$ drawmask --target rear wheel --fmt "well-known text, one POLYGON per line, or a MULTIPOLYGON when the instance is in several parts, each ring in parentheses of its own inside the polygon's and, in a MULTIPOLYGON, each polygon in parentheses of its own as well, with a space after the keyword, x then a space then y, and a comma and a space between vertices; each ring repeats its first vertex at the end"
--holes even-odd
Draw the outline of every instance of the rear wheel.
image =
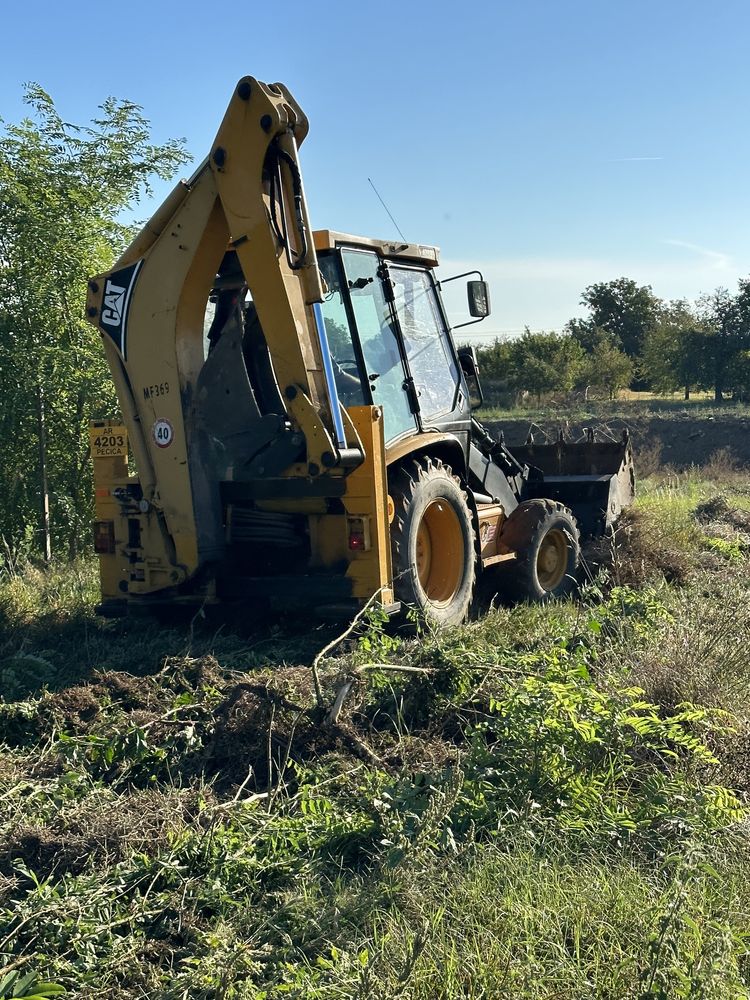
POLYGON ((559 502, 539 499, 524 502, 513 511, 503 527, 500 541, 518 553, 516 561, 509 565, 504 575, 505 590, 508 596, 516 600, 544 601, 552 598, 565 597, 577 588, 580 557, 580 541, 578 528, 572 513, 559 502))
POLYGON ((417 608, 429 619, 440 624, 458 624, 466 619, 471 605, 476 577, 476 562, 471 512, 459 479, 437 459, 419 457, 391 472, 389 488, 396 509, 391 531, 395 595, 403 604, 417 608))

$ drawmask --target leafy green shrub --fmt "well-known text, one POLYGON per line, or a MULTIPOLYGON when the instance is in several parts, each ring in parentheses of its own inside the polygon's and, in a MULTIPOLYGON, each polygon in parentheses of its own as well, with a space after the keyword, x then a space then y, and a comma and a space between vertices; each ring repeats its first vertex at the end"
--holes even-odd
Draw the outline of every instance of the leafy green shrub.
POLYGON ((23 973, 19 971, 13 971, 0 979, 0 1000, 41 1000, 66 993, 64 987, 58 984, 41 981, 35 973, 23 973))
MULTIPOLYGON (((588 653, 582 644, 570 650, 564 642, 549 650, 528 654, 521 659, 528 673, 491 699, 486 716, 469 727, 469 749, 459 768, 449 767, 440 774, 399 782, 379 798, 379 818, 385 843, 397 846, 392 860, 400 861, 410 844, 423 840, 430 827, 433 846, 447 847, 463 838, 492 836, 509 825, 521 823, 536 827, 553 826, 613 845, 631 843, 644 851, 660 852, 676 841, 708 834, 740 819, 745 814, 735 796, 724 787, 698 782, 696 771, 718 763, 704 741, 706 734, 722 730, 724 715, 687 704, 666 716, 635 687, 597 687, 590 678, 588 653)), ((657 603, 653 613, 662 613, 657 603)))
POLYGON ((0 659, 0 698, 10 700, 20 699, 41 688, 55 676, 56 670, 52 662, 42 656, 30 654, 12 656, 5 659, 0 659))
POLYGON ((692 844, 682 855, 667 856, 662 867, 669 879, 665 890, 648 913, 648 921, 653 929, 641 960, 639 973, 640 999, 655 998, 659 1000, 696 1000, 703 997, 722 998, 729 1000, 748 996, 738 959, 747 950, 743 936, 735 931, 726 919, 707 917, 706 888, 714 885, 718 893, 723 893, 723 876, 706 860, 703 848, 692 844), (701 908, 696 912, 693 895, 698 886, 698 892, 704 897, 701 908))
POLYGON ((619 844, 631 839, 649 849, 662 850, 666 842, 723 827, 744 815, 736 798, 725 788, 699 784, 690 778, 690 771, 701 765, 717 763, 698 733, 720 726, 717 718, 707 710, 684 704, 673 716, 661 717, 658 706, 644 700, 641 688, 625 687, 602 690, 592 685, 584 659, 574 656, 550 665, 544 676, 529 676, 491 705, 491 716, 476 727, 470 756, 471 822, 495 822, 509 811, 533 821, 555 818, 558 825, 619 844))
POLYGON ((591 633, 598 634, 603 626, 607 635, 622 634, 624 629, 636 636, 647 636, 657 625, 672 620, 672 614, 664 602, 664 593, 652 586, 637 589, 629 586, 614 586, 606 596, 598 587, 590 588, 587 595, 590 612, 587 628, 591 633))
POLYGON ((711 536, 704 536, 701 540, 701 546, 707 550, 713 552, 722 557, 725 561, 737 563, 743 560, 746 548, 739 540, 732 540, 711 536))

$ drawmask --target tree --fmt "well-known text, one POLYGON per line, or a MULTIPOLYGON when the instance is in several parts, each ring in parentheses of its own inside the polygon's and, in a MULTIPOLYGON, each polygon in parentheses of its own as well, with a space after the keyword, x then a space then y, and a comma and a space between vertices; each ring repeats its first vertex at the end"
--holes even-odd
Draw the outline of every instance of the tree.
POLYGON ((149 124, 136 104, 109 98, 100 106, 101 115, 84 128, 63 122, 48 94, 37 85, 28 86, 25 98, 32 114, 17 124, 0 123, 0 294, 0 366, 4 381, 0 405, 0 430, 3 461, 0 471, 0 534, 17 544, 26 538, 47 556, 52 546, 64 545, 74 555, 91 518, 91 480, 88 457, 88 422, 92 416, 116 413, 116 401, 97 334, 83 319, 87 276, 106 270, 134 233, 120 218, 148 192, 153 175, 166 179, 187 159, 181 140, 154 146, 149 140, 149 124))
POLYGON ((586 357, 582 367, 581 378, 586 386, 597 386, 607 390, 610 400, 615 398, 617 391, 628 386, 633 378, 633 364, 630 358, 618 348, 613 338, 600 341, 586 357))
POLYGON ((702 296, 697 303, 698 313, 702 328, 700 339, 701 364, 705 373, 706 384, 713 387, 715 400, 719 402, 723 401, 725 392, 731 389, 745 378, 745 352, 749 346, 750 332, 746 324, 750 310, 747 305, 748 289, 740 282, 740 293, 734 297, 726 288, 720 288, 711 294, 702 296))
POLYGON ((482 377, 498 381, 507 379, 511 365, 512 341, 496 338, 492 345, 478 348, 477 355, 482 377))
POLYGON ((587 354, 592 353, 597 346, 606 341, 612 343, 619 349, 621 345, 619 338, 601 326, 596 325, 593 321, 582 319, 572 319, 565 325, 565 331, 578 342, 587 354))
POLYGON ((584 352, 577 340, 565 334, 545 333, 532 333, 527 327, 521 338, 510 343, 509 379, 514 388, 534 393, 539 399, 545 392, 569 392, 575 384, 584 358, 584 352))
POLYGON ((594 327, 600 327, 616 339, 616 344, 633 360, 641 355, 646 335, 655 326, 658 319, 660 302, 654 295, 650 286, 638 286, 635 281, 622 277, 617 279, 588 286, 582 294, 581 302, 589 307, 591 313, 589 321, 594 327))
POLYGON ((704 332, 696 312, 683 299, 663 304, 656 324, 646 335, 643 353, 643 371, 653 389, 663 393, 670 393, 680 388, 684 389, 685 399, 689 399, 691 389, 704 387, 706 379, 703 338, 704 332))

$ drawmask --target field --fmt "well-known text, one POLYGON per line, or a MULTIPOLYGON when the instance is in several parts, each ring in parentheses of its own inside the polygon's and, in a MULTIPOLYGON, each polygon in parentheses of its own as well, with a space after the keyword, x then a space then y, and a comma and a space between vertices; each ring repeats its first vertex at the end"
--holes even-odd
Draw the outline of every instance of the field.
POLYGON ((717 452, 722 454, 718 468, 734 465, 750 467, 750 406, 718 403, 701 398, 688 401, 659 398, 585 403, 537 407, 525 407, 508 410, 487 406, 481 419, 493 428, 503 428, 508 444, 522 444, 531 431, 536 442, 544 442, 546 437, 556 439, 560 427, 571 440, 581 439, 589 426, 603 437, 619 438, 627 428, 639 457, 641 476, 659 472, 666 467, 681 470, 713 464, 717 452))
MULTIPOLYGON (((336 628, 292 619, 218 626, 199 617, 187 627, 161 627, 142 621, 101 622, 94 615, 96 572, 88 562, 51 568, 5 564, 0 591, 0 997, 34 994, 35 977, 62 985, 73 998, 382 998, 728 998, 750 997, 750 892, 746 805, 750 791, 750 580, 750 456, 744 454, 743 411, 717 412, 701 401, 660 414, 648 409, 569 413, 570 424, 664 421, 711 439, 712 452, 691 462, 664 458, 664 438, 654 441, 637 506, 623 521, 613 546, 588 553, 589 581, 576 601, 539 607, 494 605, 462 628, 399 636, 371 613, 338 643, 336 628)), ((517 415, 520 425, 545 424, 545 413, 517 415)))

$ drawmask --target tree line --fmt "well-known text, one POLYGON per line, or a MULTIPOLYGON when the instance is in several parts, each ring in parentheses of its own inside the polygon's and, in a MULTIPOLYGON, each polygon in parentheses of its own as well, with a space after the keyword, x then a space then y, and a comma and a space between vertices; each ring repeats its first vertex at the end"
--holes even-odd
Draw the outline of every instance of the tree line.
POLYGON ((528 393, 539 399, 548 394, 565 394, 574 390, 604 392, 612 399, 621 388, 648 389, 660 393, 683 392, 686 400, 693 391, 711 391, 718 402, 728 395, 744 400, 750 397, 750 279, 741 279, 735 294, 722 287, 692 303, 682 300, 665 301, 657 297, 650 287, 624 277, 587 286, 580 301, 587 307, 588 316, 569 320, 561 334, 525 331, 517 340, 500 340, 477 351, 483 377, 496 389, 517 396, 528 393))
POLYGON ((30 85, 24 97, 31 113, 18 124, 0 123, 0 525, 6 559, 27 552, 75 554, 88 543, 92 513, 92 490, 88 440, 89 419, 118 413, 118 405, 97 332, 84 318, 87 277, 108 269, 139 227, 122 224, 123 213, 133 210, 155 177, 169 178, 187 158, 180 140, 156 145, 150 141, 150 126, 138 105, 108 98, 88 127, 64 122, 50 97, 40 86, 30 85))

